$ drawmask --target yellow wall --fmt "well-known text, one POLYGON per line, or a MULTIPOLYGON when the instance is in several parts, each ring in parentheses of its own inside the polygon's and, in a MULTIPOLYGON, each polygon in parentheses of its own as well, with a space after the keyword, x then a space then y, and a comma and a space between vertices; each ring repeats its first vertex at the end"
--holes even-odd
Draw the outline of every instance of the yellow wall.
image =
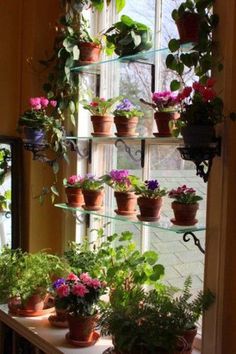
MULTIPOLYGON (((29 97, 43 95, 42 84, 48 75, 38 63, 39 59, 46 59, 51 53, 55 31, 55 22, 59 15, 59 1, 55 0, 40 1, 32 0, 0 1, 0 20, 1 24, 0 39, 1 52, 0 59, 0 66, 1 70, 0 81, 0 100, 1 114, 0 135, 6 135, 17 136, 16 125, 19 115, 22 112, 27 108, 29 97), (33 65, 28 64, 29 59, 33 65)), ((61 250, 62 238, 62 224, 63 222, 62 211, 52 206, 50 200, 42 206, 32 197, 38 194, 43 186, 52 184, 53 175, 49 167, 37 161, 32 161, 32 156, 30 152, 25 151, 22 167, 24 171, 24 186, 18 186, 24 190, 25 196, 25 203, 21 209, 26 225, 26 229, 24 234, 25 244, 30 251, 35 251, 44 248, 52 248, 52 250, 57 252, 61 250)))

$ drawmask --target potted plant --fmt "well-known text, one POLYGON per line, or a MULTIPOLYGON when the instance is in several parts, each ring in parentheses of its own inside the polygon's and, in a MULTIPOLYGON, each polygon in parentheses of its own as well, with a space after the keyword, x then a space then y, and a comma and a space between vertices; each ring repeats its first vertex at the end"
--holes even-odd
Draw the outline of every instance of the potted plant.
POLYGON ((114 24, 104 33, 106 40, 106 51, 109 56, 114 52, 119 56, 132 55, 144 51, 149 50, 152 46, 152 35, 151 31, 149 27, 141 23, 135 21, 126 15, 122 15, 120 20, 114 24))
POLYGON ((192 188, 187 187, 186 185, 182 185, 175 189, 171 189, 167 195, 174 200, 171 205, 174 212, 175 217, 171 219, 171 222, 177 225, 185 226, 189 226, 193 225, 197 223, 196 214, 199 207, 198 201, 202 200, 203 198, 196 194, 196 190, 192 188))
POLYGON ((82 207, 87 210, 92 210, 96 211, 101 209, 103 203, 104 191, 104 185, 103 187, 104 181, 101 179, 96 177, 95 175, 88 173, 83 179, 83 181, 81 185, 85 203, 86 204, 82 207))
POLYGON ((125 98, 121 101, 122 102, 118 104, 113 112, 115 125, 116 125, 117 133, 114 134, 118 136, 119 137, 133 137, 138 135, 136 132, 136 127, 138 122, 138 118, 142 116, 143 112, 132 104, 129 99, 125 98))
POLYGON ((58 297, 64 300, 68 305, 68 313, 67 318, 69 326, 69 331, 66 335, 66 339, 70 344, 78 346, 91 346, 99 339, 99 334, 95 330, 98 317, 98 313, 97 304, 104 288, 104 285, 97 278, 91 278, 88 273, 83 273, 78 276, 71 272, 65 279, 63 278, 59 279, 54 285, 55 291, 58 297))
POLYGON ((140 215, 136 216, 142 221, 157 221, 160 217, 160 213, 163 201, 163 196, 167 195, 167 190, 164 188, 162 188, 157 180, 147 180, 144 182, 138 183, 135 187, 135 193, 139 196, 137 202, 139 206, 140 210, 140 215))
POLYGON ((116 191, 114 193, 116 200, 117 204, 117 208, 115 211, 118 215, 122 215, 126 216, 135 214, 136 212, 135 208, 137 203, 137 197, 134 192, 134 188, 133 184, 138 178, 134 176, 129 174, 128 170, 113 170, 108 174, 102 177, 106 184, 107 184, 116 191))
POLYGON ((83 180, 81 176, 77 175, 73 175, 66 179, 66 177, 63 181, 64 186, 67 197, 68 202, 68 206, 75 207, 81 207, 84 203, 84 199, 81 187, 83 180))
POLYGON ((31 316, 41 315, 45 307, 45 300, 49 290, 53 278, 59 277, 68 271, 68 265, 57 256, 42 251, 35 253, 24 252, 20 249, 14 250, 5 247, 1 250, 0 259, 0 281, 2 289, 1 296, 1 301, 8 301, 9 299, 10 309, 17 314, 27 316, 31 316), (17 306, 14 306, 16 298, 17 300, 17 306))
POLYGON ((18 127, 23 126, 26 142, 38 144, 42 143, 45 137, 45 133, 48 131, 50 126, 52 122, 52 117, 48 116, 46 109, 50 106, 56 108, 57 102, 53 100, 49 100, 45 97, 32 97, 29 102, 30 104, 30 109, 26 110, 20 117, 18 123, 18 127))
POLYGON ((94 136, 99 137, 110 136, 111 134, 111 129, 113 121, 113 117, 111 114, 112 107, 119 98, 111 98, 106 100, 105 98, 94 97, 90 102, 89 102, 85 100, 81 101, 82 104, 84 109, 88 110, 91 114, 91 119, 93 126, 94 133, 91 134, 94 136))
POLYGON ((172 121, 172 135, 177 136, 181 133, 184 140, 185 146, 207 146, 215 141, 215 125, 223 120, 223 101, 216 93, 214 89, 215 80, 211 79, 208 79, 205 85, 195 81, 191 87, 185 87, 178 95, 178 99, 180 103, 180 117, 177 121, 172 121))
POLYGON ((158 132, 153 134, 154 136, 161 137, 168 137, 172 135, 170 129, 169 124, 171 120, 175 120, 179 118, 179 112, 178 114, 179 106, 178 95, 173 93, 169 91, 164 91, 162 92, 154 92, 152 95, 152 103, 148 102, 143 99, 140 99, 141 102, 153 108, 154 110, 154 117, 157 126, 158 132))

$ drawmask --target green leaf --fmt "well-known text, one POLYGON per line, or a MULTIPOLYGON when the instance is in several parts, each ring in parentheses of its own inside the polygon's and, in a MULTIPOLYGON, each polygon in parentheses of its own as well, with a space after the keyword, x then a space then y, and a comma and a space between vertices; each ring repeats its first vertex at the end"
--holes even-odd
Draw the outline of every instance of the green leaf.
POLYGON ((59 170, 59 166, 58 162, 54 161, 52 166, 54 174, 57 174, 59 170))
POLYGON ((119 241, 130 241, 133 237, 133 233, 128 231, 123 232, 121 234, 121 238, 120 236, 119 241))
POLYGON ((76 113, 75 112, 75 104, 73 100, 69 101, 69 109, 72 114, 76 113))
POLYGON ((175 52, 180 49, 180 40, 175 39, 171 39, 168 44, 168 46, 171 52, 175 52))
POLYGON ((78 60, 79 59, 80 51, 77 45, 76 44, 73 48, 73 58, 74 60, 78 60))
POLYGON ((72 124, 75 126, 76 124, 75 118, 74 114, 70 114, 70 119, 72 124))
POLYGON ((156 252, 154 251, 147 251, 143 253, 143 255, 146 259, 149 264, 152 265, 156 263, 158 259, 158 256, 156 252))
POLYGON ((116 0, 116 10, 118 13, 125 7, 126 1, 127 0, 116 0))
POLYGON ((169 54, 166 59, 166 64, 167 68, 172 69, 172 71, 175 67, 177 63, 175 56, 173 54, 169 54))
POLYGON ((57 196, 59 196, 59 193, 55 185, 52 185, 50 189, 51 189, 52 193, 56 195, 57 196))
POLYGON ((174 21, 177 21, 179 17, 178 13, 179 12, 175 9, 173 10, 171 15, 174 21))
POLYGON ((130 17, 126 15, 122 15, 121 18, 121 22, 127 26, 130 27, 132 27, 135 23, 130 17))
POLYGON ((172 80, 171 85, 170 83, 170 87, 171 91, 175 91, 179 90, 181 85, 179 81, 177 80, 172 80))
POLYGON ((140 45, 141 41, 141 36, 134 33, 136 32, 132 31, 131 32, 131 36, 133 40, 135 47, 138 47, 140 45))

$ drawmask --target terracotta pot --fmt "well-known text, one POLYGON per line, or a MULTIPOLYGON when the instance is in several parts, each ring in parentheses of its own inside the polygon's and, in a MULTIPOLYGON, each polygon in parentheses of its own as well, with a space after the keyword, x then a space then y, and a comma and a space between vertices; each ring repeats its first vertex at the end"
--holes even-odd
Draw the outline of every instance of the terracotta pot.
POLYGON ((195 328, 184 331, 182 335, 178 338, 175 351, 174 354, 191 354, 193 349, 193 345, 194 339, 197 333, 197 329, 195 326, 195 328))
POLYGON ((115 210, 116 213, 120 215, 132 215, 136 213, 135 206, 136 208, 137 200, 137 196, 132 192, 119 192, 115 191, 114 194, 116 199, 117 205, 117 210, 115 210))
POLYGON ((100 57, 101 49, 101 45, 96 44, 91 42, 80 42, 79 41, 78 46, 80 50, 79 63, 82 65, 91 64, 91 63, 99 61, 100 57))
POLYGON ((198 14, 194 13, 186 12, 176 21, 176 23, 178 30, 181 44, 190 43, 198 43, 199 41, 199 32, 200 28, 201 18, 198 14))
POLYGON ((45 137, 45 133, 43 129, 35 129, 25 126, 24 129, 24 133, 25 139, 27 143, 36 144, 42 144, 45 137))
POLYGON ((93 115, 92 114, 91 119, 93 126, 94 133, 91 134, 94 136, 101 137, 106 136, 110 136, 111 134, 111 129, 113 122, 114 121, 113 116, 108 115, 100 116, 93 115))
POLYGON ((181 132, 185 146, 196 147, 205 146, 209 146, 209 144, 213 143, 215 139, 215 130, 213 126, 195 125, 191 125, 193 126, 188 126, 181 128, 181 132))
POLYGON ((65 190, 68 202, 68 206, 75 207, 81 207, 84 203, 84 199, 82 191, 80 188, 68 187, 64 189, 65 190))
POLYGON ((117 133, 115 133, 116 136, 121 137, 131 137, 139 135, 136 132, 136 128, 138 121, 138 117, 127 118, 125 117, 119 116, 115 116, 114 118, 114 122, 116 126, 117 133))
POLYGON ((43 310, 44 308, 44 302, 45 296, 43 296, 39 294, 33 294, 35 295, 31 295, 27 300, 22 303, 22 309, 27 311, 38 312, 43 310))
POLYGON ((83 205, 83 208, 87 210, 95 211, 101 209, 102 207, 104 194, 104 190, 84 190, 82 191, 84 196, 85 205, 83 205))
POLYGON ((195 224, 199 221, 196 219, 196 215, 198 208, 199 210, 199 205, 198 203, 190 204, 183 204, 175 201, 171 204, 174 214, 175 218, 170 220, 174 223, 174 224, 182 226, 190 226, 195 224))
POLYGON ((93 336, 93 333, 95 329, 97 321, 97 317, 96 315, 92 316, 84 317, 86 316, 74 316, 70 314, 68 314, 67 318, 69 326, 70 339, 78 341, 82 341, 87 342, 91 341, 93 336))
POLYGON ((160 217, 160 213, 161 207, 163 203, 163 198, 161 197, 154 199, 147 198, 143 197, 139 197, 137 200, 139 206, 140 212, 141 215, 138 215, 138 218, 142 221, 157 221, 160 217))
POLYGON ((154 133, 153 135, 159 137, 168 137, 172 136, 169 126, 170 121, 173 120, 178 119, 180 115, 179 114, 178 112, 155 112, 154 115, 154 119, 155 119, 158 131, 158 133, 154 133))

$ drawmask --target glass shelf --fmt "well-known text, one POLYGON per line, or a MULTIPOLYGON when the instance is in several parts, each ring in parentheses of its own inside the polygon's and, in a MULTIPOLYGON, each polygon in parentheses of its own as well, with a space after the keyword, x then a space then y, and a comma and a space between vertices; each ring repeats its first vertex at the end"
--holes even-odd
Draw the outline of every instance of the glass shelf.
POLYGON ((84 136, 66 136, 66 140, 82 140, 84 141, 88 140, 97 141, 109 141, 107 142, 114 141, 121 139, 127 141, 129 140, 138 141, 142 140, 163 142, 168 143, 178 143, 182 141, 182 138, 168 137, 163 137, 145 136, 125 137, 110 136, 104 137, 84 136))
POLYGON ((78 212, 82 214, 87 214, 102 217, 106 217, 110 219, 137 224, 141 226, 147 226, 153 228, 169 231, 175 232, 176 233, 183 234, 187 232, 191 232, 204 231, 206 226, 200 223, 193 226, 181 226, 173 225, 169 219, 169 218, 162 216, 161 217, 158 222, 145 222, 138 219, 136 215, 127 217, 128 216, 124 216, 118 215, 112 210, 108 210, 110 209, 105 207, 98 211, 89 211, 82 208, 69 207, 67 204, 56 204, 53 206, 69 211, 74 212, 78 212))

